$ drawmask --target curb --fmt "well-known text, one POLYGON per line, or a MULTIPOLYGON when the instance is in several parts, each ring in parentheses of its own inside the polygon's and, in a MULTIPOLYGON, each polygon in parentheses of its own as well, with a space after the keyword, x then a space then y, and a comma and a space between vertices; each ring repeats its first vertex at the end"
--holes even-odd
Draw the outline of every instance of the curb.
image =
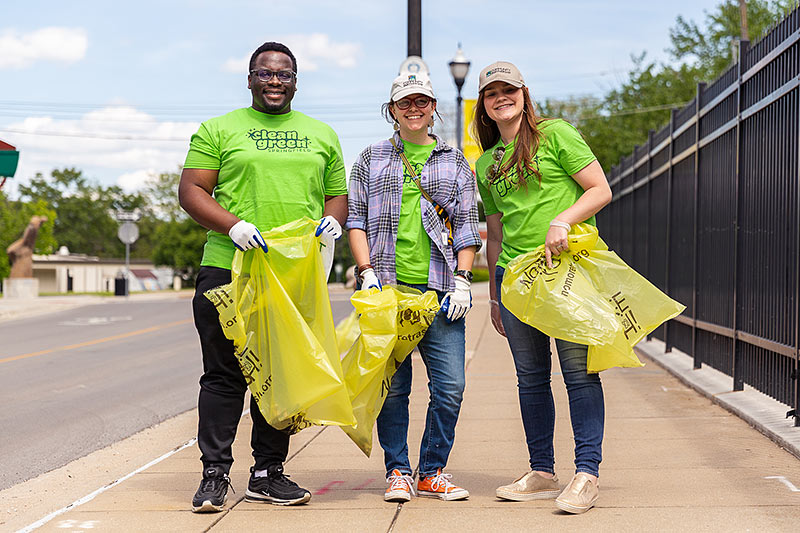
POLYGON ((665 345, 662 341, 653 339, 649 341, 643 341, 635 346, 636 352, 651 360, 674 376, 682 383, 743 420, 785 450, 800 459, 800 427, 793 426, 793 421, 785 416, 787 412, 792 408, 745 384, 744 391, 732 391, 732 378, 706 365, 699 369, 693 369, 693 358, 673 347, 671 352, 665 353, 665 345))

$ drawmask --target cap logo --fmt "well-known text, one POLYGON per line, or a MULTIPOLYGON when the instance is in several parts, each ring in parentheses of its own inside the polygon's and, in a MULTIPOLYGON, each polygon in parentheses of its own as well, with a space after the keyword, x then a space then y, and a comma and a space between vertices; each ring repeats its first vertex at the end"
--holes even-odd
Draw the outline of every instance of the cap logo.
POLYGON ((494 74, 499 73, 512 74, 512 73, 511 69, 504 67, 495 67, 497 68, 487 71, 486 76, 487 78, 494 74))
POLYGON ((416 76, 412 74, 408 76, 408 80, 411 81, 416 81, 416 76))

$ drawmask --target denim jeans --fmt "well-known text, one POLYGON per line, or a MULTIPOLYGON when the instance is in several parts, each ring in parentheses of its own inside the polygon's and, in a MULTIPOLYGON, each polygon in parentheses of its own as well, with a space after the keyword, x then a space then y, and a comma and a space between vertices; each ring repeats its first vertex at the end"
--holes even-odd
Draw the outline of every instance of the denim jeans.
MULTIPOLYGON (((549 337, 537 329, 522 322, 503 306, 501 300, 501 287, 504 271, 503 267, 497 267, 495 276, 502 321, 514 360, 518 382, 519 398, 523 424, 530 457, 530 465, 532 470, 554 473, 554 455, 553 442, 555 419, 555 409, 551 386, 551 346, 549 337)), ((587 346, 556 338, 558 356, 569 399, 569 409, 575 443, 575 460, 576 472, 584 472, 597 476, 599 465, 602 459, 602 443, 604 427, 604 403, 602 387, 599 374, 587 374, 587 346)))
MULTIPOLYGON (((424 431, 420 447, 419 466, 419 476, 435 474, 438 468, 444 469, 454 441, 456 423, 458 418, 465 385, 465 322, 464 318, 452 323, 448 322, 444 313, 440 311, 418 345, 419 350, 427 371, 428 378, 429 400, 424 431)), ((383 449, 387 476, 394 468, 406 474, 412 473, 408 455, 409 398, 412 382, 412 359, 409 355, 395 373, 385 401, 377 420, 378 438, 383 449)), ((428 288, 424 285, 408 285, 424 292, 428 288)), ((437 291, 440 303, 445 293, 437 291)))

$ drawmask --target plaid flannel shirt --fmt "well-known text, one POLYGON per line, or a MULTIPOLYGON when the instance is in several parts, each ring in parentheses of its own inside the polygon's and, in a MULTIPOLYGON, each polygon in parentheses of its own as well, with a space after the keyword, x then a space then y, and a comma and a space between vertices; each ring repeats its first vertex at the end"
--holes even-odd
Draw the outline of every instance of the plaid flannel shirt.
MULTIPOLYGON (((482 242, 479 236, 475 178, 463 154, 435 136, 436 145, 420 173, 422 186, 449 215, 453 228, 453 247, 447 244, 445 226, 432 205, 421 196, 422 224, 431 241, 431 254, 428 287, 439 291, 452 291, 455 287, 453 272, 456 268, 456 257, 459 250, 469 246, 480 248, 482 242)), ((366 231, 370 252, 370 261, 379 279, 385 284, 396 284, 395 250, 401 205, 403 177, 403 161, 388 139, 370 145, 360 154, 352 169, 349 182, 348 205, 349 213, 346 225, 347 229, 360 229, 366 231)), ((405 150, 399 134, 395 131, 394 138, 400 150, 405 150)))

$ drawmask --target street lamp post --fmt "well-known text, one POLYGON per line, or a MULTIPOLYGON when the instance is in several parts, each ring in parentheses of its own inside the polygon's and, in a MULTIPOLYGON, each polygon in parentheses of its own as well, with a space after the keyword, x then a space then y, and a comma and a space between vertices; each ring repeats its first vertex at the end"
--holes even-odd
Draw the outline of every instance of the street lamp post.
POLYGON ((456 124, 456 143, 459 150, 463 150, 462 143, 462 115, 461 106, 462 102, 461 91, 470 67, 470 63, 464 55, 461 46, 459 42, 457 52, 454 58, 450 61, 449 65, 450 71, 457 89, 456 124))

